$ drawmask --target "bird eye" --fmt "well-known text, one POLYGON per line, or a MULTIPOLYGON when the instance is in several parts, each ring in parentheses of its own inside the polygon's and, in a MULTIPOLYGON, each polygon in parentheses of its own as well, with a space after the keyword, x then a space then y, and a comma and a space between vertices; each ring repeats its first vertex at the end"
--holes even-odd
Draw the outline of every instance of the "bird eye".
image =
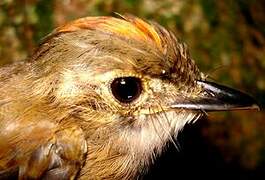
POLYGON ((142 84, 140 79, 135 77, 123 77, 114 79, 111 85, 111 90, 115 98, 119 101, 123 103, 130 103, 139 97, 142 91, 142 84))

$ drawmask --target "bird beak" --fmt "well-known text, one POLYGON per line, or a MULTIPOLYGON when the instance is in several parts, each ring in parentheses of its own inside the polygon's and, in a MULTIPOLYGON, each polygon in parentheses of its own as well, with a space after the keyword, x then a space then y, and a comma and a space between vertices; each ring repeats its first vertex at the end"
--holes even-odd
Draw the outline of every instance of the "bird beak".
POLYGON ((219 111, 236 110, 251 109, 255 109, 259 110, 259 107, 256 102, 252 97, 247 94, 231 88, 211 82, 204 81, 198 80, 197 83, 203 89, 201 93, 198 97, 188 98, 182 102, 177 102, 172 104, 170 108, 178 108, 195 110, 212 111, 219 111))

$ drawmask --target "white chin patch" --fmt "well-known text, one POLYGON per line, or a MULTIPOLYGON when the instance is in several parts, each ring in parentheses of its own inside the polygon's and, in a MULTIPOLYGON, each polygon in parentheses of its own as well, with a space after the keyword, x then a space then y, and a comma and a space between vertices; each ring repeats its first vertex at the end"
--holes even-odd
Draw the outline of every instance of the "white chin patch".
POLYGON ((158 153, 162 150, 165 145, 171 138, 176 136, 179 131, 183 128, 185 124, 198 119, 200 114, 193 112, 180 111, 176 112, 174 111, 170 111, 165 113, 158 113, 150 115, 143 115, 139 116, 135 123, 134 127, 126 129, 122 134, 121 141, 125 141, 127 145, 127 149, 132 153, 137 155, 141 154, 145 157, 150 157, 150 154, 153 154, 154 151, 158 153))

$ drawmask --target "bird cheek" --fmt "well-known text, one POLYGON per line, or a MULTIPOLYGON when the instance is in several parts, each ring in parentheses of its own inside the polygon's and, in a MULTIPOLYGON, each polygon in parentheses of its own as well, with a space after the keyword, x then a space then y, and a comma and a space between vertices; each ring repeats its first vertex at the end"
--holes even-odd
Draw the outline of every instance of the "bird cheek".
POLYGON ((59 99, 63 99, 73 97, 78 95, 80 91, 79 90, 76 84, 76 80, 70 75, 68 74, 64 74, 62 80, 58 86, 57 90, 55 92, 55 96, 59 99))

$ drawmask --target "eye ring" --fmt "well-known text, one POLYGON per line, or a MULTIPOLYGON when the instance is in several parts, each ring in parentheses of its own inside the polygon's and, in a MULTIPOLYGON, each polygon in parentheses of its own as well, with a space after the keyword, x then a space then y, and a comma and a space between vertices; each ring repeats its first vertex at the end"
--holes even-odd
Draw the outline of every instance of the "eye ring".
POLYGON ((120 101, 119 102, 128 104, 131 103, 137 99, 141 95, 143 88, 141 79, 140 79, 136 77, 129 76, 127 77, 120 77, 116 78, 112 81, 110 86, 111 90, 112 93, 116 100, 120 101))

